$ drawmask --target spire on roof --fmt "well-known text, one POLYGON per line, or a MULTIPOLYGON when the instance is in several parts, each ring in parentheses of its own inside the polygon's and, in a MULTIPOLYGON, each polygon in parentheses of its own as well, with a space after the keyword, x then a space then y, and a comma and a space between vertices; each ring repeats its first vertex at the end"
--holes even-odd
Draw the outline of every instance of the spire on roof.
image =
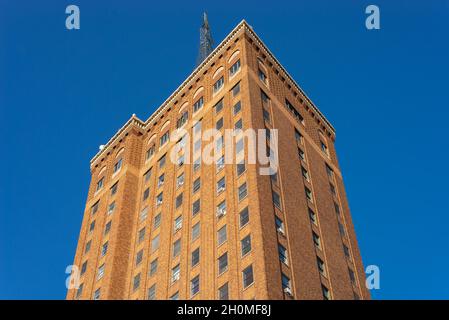
POLYGON ((200 29, 200 40, 199 53, 197 61, 197 65, 201 64, 206 58, 213 50, 212 45, 213 47, 213 41, 209 25, 207 14, 205 11, 203 14, 203 21, 202 25, 200 29))

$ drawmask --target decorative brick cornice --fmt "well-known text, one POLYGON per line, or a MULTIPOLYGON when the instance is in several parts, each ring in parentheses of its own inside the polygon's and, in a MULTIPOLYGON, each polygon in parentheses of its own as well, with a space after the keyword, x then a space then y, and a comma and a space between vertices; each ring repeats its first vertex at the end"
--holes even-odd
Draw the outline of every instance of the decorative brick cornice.
POLYGON ((137 128, 141 130, 143 130, 145 126, 144 122, 138 118, 134 113, 131 117, 114 135, 98 152, 90 161, 91 167, 94 166, 99 159, 102 154, 107 153, 107 150, 110 150, 114 143, 122 137, 132 128, 137 128))
POLYGON ((202 75, 204 71, 208 69, 214 61, 216 57, 223 53, 229 43, 239 35, 244 33, 250 37, 260 48, 285 77, 293 87, 295 87, 308 103, 313 110, 317 114, 320 121, 323 121, 331 133, 335 135, 335 130, 330 123, 318 109, 275 57, 246 21, 242 20, 229 34, 213 51, 187 78, 162 104, 145 122, 137 118, 135 114, 130 118, 91 160, 91 168, 99 160, 101 155, 107 152, 115 142, 119 138, 133 126, 146 130, 159 119, 159 118, 185 90, 195 83, 196 80, 202 75))

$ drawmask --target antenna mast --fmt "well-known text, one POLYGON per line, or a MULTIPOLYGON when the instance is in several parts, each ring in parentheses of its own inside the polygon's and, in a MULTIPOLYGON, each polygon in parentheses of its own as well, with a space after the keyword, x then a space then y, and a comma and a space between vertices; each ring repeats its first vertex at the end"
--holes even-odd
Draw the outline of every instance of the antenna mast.
POLYGON ((213 41, 208 21, 207 14, 205 11, 203 14, 203 21, 202 25, 200 29, 200 40, 199 53, 197 61, 197 65, 201 64, 213 50, 212 45, 213 47, 213 41))

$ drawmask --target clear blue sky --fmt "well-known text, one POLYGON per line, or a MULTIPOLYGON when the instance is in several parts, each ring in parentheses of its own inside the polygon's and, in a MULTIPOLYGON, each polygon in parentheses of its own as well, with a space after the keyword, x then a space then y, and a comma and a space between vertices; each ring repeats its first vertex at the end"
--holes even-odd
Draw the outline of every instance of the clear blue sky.
POLYGON ((372 293, 376 299, 409 298, 449 298, 449 176, 448 172, 449 62, 449 1, 443 1, 281 1, 168 1, 155 5, 156 1, 40 1, 0 0, 0 130, 2 146, 0 196, 0 298, 48 298, 61 299, 65 297, 65 269, 73 260, 89 183, 89 161, 96 152, 134 112, 145 120, 193 70, 197 53, 199 25, 202 11, 207 10, 216 43, 220 42, 244 17, 281 62, 337 129, 337 147, 360 246, 365 265, 375 264, 381 268, 381 289, 372 293), (65 6, 76 3, 81 9, 81 28, 78 32, 65 30, 65 6), (368 31, 365 27, 365 7, 371 3, 379 5, 381 12, 381 31, 368 31))

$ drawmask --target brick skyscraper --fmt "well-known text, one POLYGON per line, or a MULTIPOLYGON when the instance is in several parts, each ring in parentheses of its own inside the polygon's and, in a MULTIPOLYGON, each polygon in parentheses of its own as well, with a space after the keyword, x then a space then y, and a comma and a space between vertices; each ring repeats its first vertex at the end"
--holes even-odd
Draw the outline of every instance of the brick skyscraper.
MULTIPOLYGON (((80 288, 68 290, 67 299, 339 299, 369 299, 370 295, 364 284, 364 272, 334 146, 335 132, 333 127, 301 89, 246 22, 242 21, 213 51, 154 113, 148 120, 142 121, 133 115, 91 160, 91 181, 74 263, 80 270, 80 288), (191 153, 190 165, 182 155, 174 164, 168 157, 169 150, 176 143, 169 138, 180 126, 190 134, 195 130, 237 128, 278 129, 279 170, 273 176, 259 175, 259 164, 216 164, 196 163, 191 153)), ((191 141, 192 149, 205 148, 200 142, 191 141)))

